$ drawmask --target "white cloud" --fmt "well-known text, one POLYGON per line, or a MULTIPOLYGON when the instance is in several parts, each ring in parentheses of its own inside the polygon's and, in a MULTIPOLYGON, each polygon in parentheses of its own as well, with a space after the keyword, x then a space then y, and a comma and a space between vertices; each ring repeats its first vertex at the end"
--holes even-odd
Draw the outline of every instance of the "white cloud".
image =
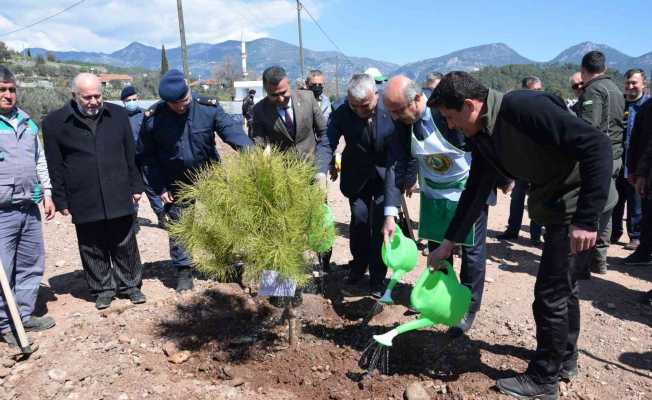
MULTIPOLYGON (((23 0, 18 2, 5 2, 0 10, 0 39, 13 48, 41 47, 53 50, 71 50, 112 52, 136 41, 157 47, 161 44, 171 47, 179 46, 176 0, 89 0, 68 11, 34 27, 9 35, 2 34, 29 24, 59 11, 72 4, 73 0, 48 0, 46 7, 43 0, 23 0)), ((259 0, 255 1, 235 0, 184 0, 183 7, 187 43, 204 42, 215 43, 231 39, 239 39, 244 28, 247 41, 265 36, 270 29, 296 21, 296 2, 291 0, 259 0)), ((315 18, 319 13, 319 5, 314 1, 305 1, 315 18)))

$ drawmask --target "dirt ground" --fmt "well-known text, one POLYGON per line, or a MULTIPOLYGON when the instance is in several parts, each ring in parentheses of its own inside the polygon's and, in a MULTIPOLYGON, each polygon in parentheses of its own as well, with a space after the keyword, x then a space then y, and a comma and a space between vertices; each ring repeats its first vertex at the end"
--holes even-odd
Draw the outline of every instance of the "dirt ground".
MULTIPOLYGON (((44 226, 47 253, 46 274, 40 295, 38 312, 51 314, 58 323, 52 330, 31 335, 40 348, 30 359, 15 362, 9 347, 0 344, 0 399, 289 399, 402 399, 407 384, 418 381, 433 399, 507 399, 492 388, 496 379, 524 370, 536 344, 531 305, 540 249, 530 246, 526 231, 516 243, 496 241, 495 236, 504 229, 508 215, 509 196, 500 195, 498 205, 490 210, 486 285, 482 309, 470 334, 453 340, 442 326, 398 336, 389 352, 389 374, 367 374, 357 364, 370 336, 416 317, 406 314, 410 286, 401 284, 396 290, 397 305, 387 306, 365 327, 361 322, 375 303, 370 297, 345 294, 340 291, 346 270, 336 267, 324 282, 325 294, 305 294, 303 305, 297 309, 302 332, 298 349, 287 348, 287 325, 281 321, 281 311, 237 284, 198 279, 195 290, 178 296, 173 289, 175 278, 169 262, 167 233, 153 225, 154 217, 145 200, 141 204, 138 242, 145 271, 143 289, 149 302, 133 307, 127 299, 117 299, 109 309, 99 313, 88 293, 78 253, 74 228, 69 219, 59 215, 44 226), (178 363, 170 362, 166 354, 172 354, 178 363)), ((652 269, 618 266, 618 261, 629 253, 616 244, 609 251, 610 271, 581 283, 582 332, 580 339, 579 375, 571 384, 561 384, 561 397, 567 399, 652 399, 652 308, 638 302, 641 295, 652 288, 652 269)), ((348 201, 340 194, 337 183, 330 186, 329 201, 337 221, 338 235, 332 261, 339 266, 348 263, 348 201)), ((414 282, 426 260, 420 255, 419 266, 404 281, 414 282)), ((418 197, 409 200, 413 218, 417 217, 418 197)))

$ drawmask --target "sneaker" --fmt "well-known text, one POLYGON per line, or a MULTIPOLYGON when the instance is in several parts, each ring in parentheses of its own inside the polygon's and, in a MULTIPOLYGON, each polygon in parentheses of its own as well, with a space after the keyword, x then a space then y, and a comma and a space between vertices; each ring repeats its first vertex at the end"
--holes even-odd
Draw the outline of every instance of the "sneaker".
POLYGON ((506 230, 504 233, 497 235, 496 239, 497 238, 499 240, 516 240, 518 237, 518 232, 515 232, 510 230, 506 230))
POLYGON ((146 302, 146 298, 145 296, 140 289, 137 288, 133 288, 128 294, 128 296, 130 300, 133 304, 142 304, 146 302))
POLYGON ((576 362, 575 361, 572 365, 566 366, 565 367, 562 363, 562 366, 559 372, 559 379, 567 383, 574 379, 578 374, 578 370, 576 362))
POLYGON ((188 267, 184 268, 179 268, 177 278, 177 282, 176 291, 179 293, 189 290, 193 289, 194 286, 192 274, 192 269, 188 267))
POLYGON ((467 312, 457 325, 449 329, 448 334, 453 337, 459 337, 468 332, 472 328, 476 314, 475 312, 467 312))
POLYGON ((51 328, 55 326, 56 324, 55 320, 51 317, 46 315, 46 316, 39 317, 35 316, 31 316, 28 320, 23 323, 24 328, 26 332, 37 332, 46 330, 51 328))
POLYGON ((623 247, 627 250, 636 250, 640 244, 640 243, 639 239, 633 239, 623 247))
MULTIPOLYGON (((8 346, 16 348, 19 347, 18 340, 17 336, 14 334, 12 330, 10 330, 2 334, 2 339, 8 346)), ((29 337, 27 338, 29 345, 33 345, 33 340, 29 337)))
POLYGON ((646 255, 639 252, 635 251, 623 260, 624 265, 631 266, 652 266, 652 255, 646 255))
POLYGON ((605 261, 600 261, 591 265, 591 272, 598 274, 602 274, 603 275, 607 273, 607 265, 605 261))
POLYGON ((500 392, 518 399, 556 400, 559 398, 558 393, 559 383, 542 384, 536 383, 532 377, 526 374, 522 374, 509 378, 497 379, 496 386, 500 392))
POLYGON ((108 308, 111 304, 114 297, 112 294, 100 294, 97 298, 95 303, 96 309, 101 310, 108 308))

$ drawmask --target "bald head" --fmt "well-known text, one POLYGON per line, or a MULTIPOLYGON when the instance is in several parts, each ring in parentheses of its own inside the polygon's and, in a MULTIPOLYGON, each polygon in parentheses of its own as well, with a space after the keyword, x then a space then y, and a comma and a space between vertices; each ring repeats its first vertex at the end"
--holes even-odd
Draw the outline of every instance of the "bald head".
POLYGON ((101 82, 96 75, 88 73, 80 73, 73 79, 72 86, 72 95, 74 100, 77 104, 80 112, 87 116, 93 117, 98 115, 103 104, 101 85, 101 82))
POLYGON ((394 120, 398 120, 406 124, 411 124, 419 120, 426 107, 427 100, 416 83, 402 74, 393 77, 388 81, 384 91, 384 97, 383 99, 385 107, 390 113, 394 120))

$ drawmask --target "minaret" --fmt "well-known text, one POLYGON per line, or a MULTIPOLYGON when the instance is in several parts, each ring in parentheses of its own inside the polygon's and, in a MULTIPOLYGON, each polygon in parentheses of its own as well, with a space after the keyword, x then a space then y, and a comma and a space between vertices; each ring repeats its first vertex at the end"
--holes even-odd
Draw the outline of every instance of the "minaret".
POLYGON ((247 69, 247 58, 245 41, 244 36, 244 32, 243 30, 241 37, 241 53, 242 73, 243 79, 247 79, 248 74, 247 69))

